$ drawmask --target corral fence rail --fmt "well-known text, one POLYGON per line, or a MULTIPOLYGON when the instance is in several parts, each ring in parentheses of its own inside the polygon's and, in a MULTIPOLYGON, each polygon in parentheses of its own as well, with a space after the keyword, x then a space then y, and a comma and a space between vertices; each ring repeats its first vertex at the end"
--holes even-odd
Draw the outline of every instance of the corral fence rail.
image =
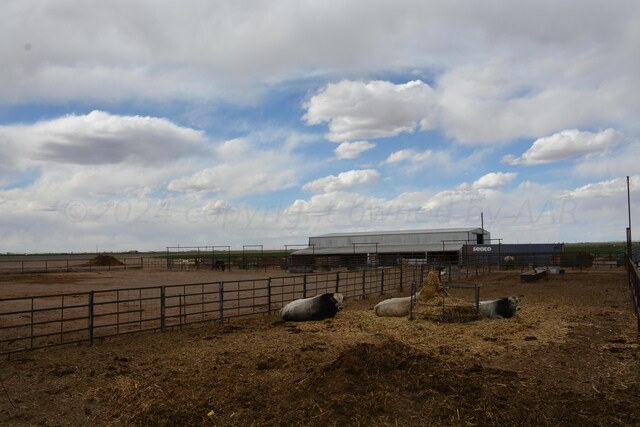
POLYGON ((573 269, 610 269, 625 266, 625 256, 623 252, 617 251, 594 253, 582 251, 540 252, 510 252, 505 250, 499 253, 491 252, 479 252, 471 254, 463 254, 460 266, 469 270, 484 268, 490 272, 495 268, 502 270, 507 269, 513 269, 522 271, 542 266, 555 266, 573 269))
POLYGON ((166 264, 165 258, 139 257, 120 257, 111 257, 103 259, 90 258, 86 257, 59 257, 24 259, 0 259, 0 273, 9 274, 40 273, 52 273, 104 271, 133 269, 154 268, 163 268, 166 264))
POLYGON ((347 298, 361 298, 410 289, 410 282, 421 281, 425 271, 424 266, 403 266, 399 268, 381 268, 358 271, 346 271, 244 280, 236 280, 136 288, 130 288, 0 299, 0 354, 5 355, 35 349, 63 345, 86 343, 91 345, 98 339, 147 331, 160 331, 185 325, 211 321, 221 321, 238 317, 273 313, 292 300, 329 292, 340 292, 347 298))
POLYGON ((626 262, 626 267, 629 279, 629 282, 631 290, 632 301, 634 309, 637 319, 637 326, 639 334, 640 332, 640 270, 631 257, 627 257, 626 262))

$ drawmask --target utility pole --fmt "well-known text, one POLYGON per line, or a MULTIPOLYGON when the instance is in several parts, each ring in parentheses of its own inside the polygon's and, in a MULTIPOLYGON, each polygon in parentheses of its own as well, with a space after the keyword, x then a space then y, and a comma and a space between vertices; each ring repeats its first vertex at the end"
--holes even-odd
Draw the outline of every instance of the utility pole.
POLYGON ((627 240, 627 257, 631 258, 632 254, 632 247, 631 224, 631 215, 630 192, 630 178, 631 177, 627 176, 627 183, 628 213, 628 217, 627 240))

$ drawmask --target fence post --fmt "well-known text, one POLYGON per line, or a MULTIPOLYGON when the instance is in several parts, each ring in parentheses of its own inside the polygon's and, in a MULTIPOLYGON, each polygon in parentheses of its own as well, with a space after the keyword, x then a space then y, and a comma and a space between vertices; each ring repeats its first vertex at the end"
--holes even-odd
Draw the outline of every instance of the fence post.
POLYGON ((400 268, 400 278, 399 291, 402 292, 403 288, 403 266, 401 263, 400 268))
POLYGON ((30 348, 33 348, 34 336, 34 297, 30 297, 31 301, 30 320, 30 348))
POLYGON ((220 310, 219 319, 221 321, 225 320, 224 319, 223 309, 224 305, 224 282, 220 282, 219 289, 219 312, 220 310))
POLYGON ((180 292, 178 296, 179 300, 179 323, 180 327, 182 327, 183 321, 183 294, 181 293, 180 292))
POLYGON ((89 345, 91 346, 93 345, 94 331, 94 292, 90 291, 88 295, 88 337, 89 345))
POLYGON ((166 322, 166 293, 165 286, 161 286, 160 291, 160 325, 161 331, 165 332, 166 322))
POLYGON ((303 298, 307 298, 307 276, 306 273, 303 277, 303 298))
POLYGON ((381 271, 381 286, 380 295, 383 295, 384 293, 384 285, 385 271, 383 268, 381 271))
POLYGON ((363 270, 362 275, 362 297, 363 299, 366 298, 366 270, 363 270))
POLYGON ((272 291, 271 287, 272 281, 271 277, 269 277, 267 283, 267 288, 268 308, 268 314, 271 314, 272 308, 272 291))
POLYGON ((339 293, 340 274, 338 271, 336 274, 336 282, 335 293, 339 293))

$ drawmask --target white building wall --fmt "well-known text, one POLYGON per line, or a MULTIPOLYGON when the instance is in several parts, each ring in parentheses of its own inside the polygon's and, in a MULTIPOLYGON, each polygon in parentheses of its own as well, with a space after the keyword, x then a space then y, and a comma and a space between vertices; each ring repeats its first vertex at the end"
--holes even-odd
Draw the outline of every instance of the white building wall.
MULTIPOLYGON (((472 243, 476 243, 476 236, 481 233, 481 228, 473 229, 440 230, 422 230, 376 233, 331 234, 327 235, 311 237, 309 239, 309 243, 317 248, 346 247, 353 246, 354 243, 358 245, 368 244, 389 245, 426 245, 441 244, 443 240, 448 241, 458 240, 461 244, 467 242, 472 243)), ((484 230, 485 242, 489 243, 490 234, 487 230, 484 230)))

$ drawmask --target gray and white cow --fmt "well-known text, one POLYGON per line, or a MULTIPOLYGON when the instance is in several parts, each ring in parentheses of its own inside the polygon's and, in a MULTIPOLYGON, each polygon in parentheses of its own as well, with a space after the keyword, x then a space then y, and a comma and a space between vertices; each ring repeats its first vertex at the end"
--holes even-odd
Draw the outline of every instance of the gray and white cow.
POLYGON ((280 311, 282 319, 286 321, 302 321, 321 320, 335 317, 338 311, 343 310, 343 295, 339 293, 325 293, 313 297, 295 300, 285 305, 280 311))
POLYGON ((514 316, 520 308, 520 302, 518 298, 514 296, 506 297, 500 299, 484 301, 479 301, 479 316, 482 318, 510 318, 514 316))
MULTIPOLYGON (((408 316, 410 311, 411 301, 411 295, 406 297, 399 297, 387 299, 380 302, 374 307, 374 311, 377 316, 382 317, 401 317, 408 316)), ((419 293, 416 293, 416 300, 417 302, 417 297, 419 293)))

